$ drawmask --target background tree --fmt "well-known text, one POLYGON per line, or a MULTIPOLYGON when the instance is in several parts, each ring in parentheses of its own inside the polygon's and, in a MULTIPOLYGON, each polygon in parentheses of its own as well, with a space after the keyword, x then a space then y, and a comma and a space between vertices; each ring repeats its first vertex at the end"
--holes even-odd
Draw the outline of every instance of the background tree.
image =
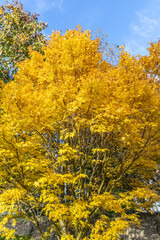
POLYGON ((31 14, 30 12, 24 11, 22 3, 14 0, 12 4, 7 3, 1 6, 0 7, 0 77, 6 82, 13 78, 13 74, 15 73, 17 69, 16 67, 17 63, 23 60, 29 56, 29 52, 28 47, 31 46, 34 50, 41 51, 42 45, 46 42, 45 37, 42 33, 42 30, 46 28, 47 24, 42 21, 38 22, 38 14, 31 14))
POLYGON ((104 59, 109 63, 112 65, 117 65, 118 63, 118 62, 120 55, 121 49, 118 45, 109 43, 108 40, 108 35, 104 33, 103 32, 101 28, 99 28, 95 31, 95 35, 94 33, 93 38, 99 38, 101 43, 100 48, 100 50, 103 54, 103 59, 104 59))
POLYGON ((33 221, 37 227, 42 239, 47 239, 54 229, 59 239, 67 240, 95 240, 99 239, 106 240, 114 240, 119 239, 119 235, 132 223, 138 222, 137 216, 132 211, 150 210, 153 205, 159 198, 150 181, 153 177, 156 170, 159 157, 160 133, 160 98, 159 85, 154 77, 146 71, 146 62, 144 58, 134 58, 122 49, 121 55, 117 66, 112 66, 102 58, 101 45, 99 38, 93 40, 89 31, 83 31, 79 26, 76 30, 69 30, 63 35, 59 32, 54 32, 47 46, 43 47, 44 55, 31 50, 30 57, 18 65, 18 70, 14 80, 6 84, 2 84, 1 93, 2 113, 0 121, 0 179, 1 185, 0 204, 0 211, 1 217, 0 228, 8 239, 13 236, 14 232, 6 227, 6 223, 10 220, 15 220, 20 217, 33 221), (51 221, 51 228, 42 233, 39 223, 41 213, 51 221))

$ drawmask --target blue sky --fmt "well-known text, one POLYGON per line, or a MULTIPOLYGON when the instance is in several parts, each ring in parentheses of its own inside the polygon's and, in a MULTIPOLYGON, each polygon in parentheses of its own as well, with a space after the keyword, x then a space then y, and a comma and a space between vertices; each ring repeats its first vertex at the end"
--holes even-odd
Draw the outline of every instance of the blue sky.
MULTIPOLYGON (((48 28, 44 31, 47 36, 51 34, 52 30, 62 30, 63 33, 68 29, 72 29, 79 24, 85 29, 90 29, 93 33, 100 27, 108 36, 108 42, 119 45, 125 45, 126 49, 133 55, 140 54, 144 55, 149 42, 156 41, 160 38, 160 0, 21 0, 25 10, 39 13, 40 15, 39 19, 48 23, 48 28)), ((2 5, 6 0, 0 0, 2 5)))

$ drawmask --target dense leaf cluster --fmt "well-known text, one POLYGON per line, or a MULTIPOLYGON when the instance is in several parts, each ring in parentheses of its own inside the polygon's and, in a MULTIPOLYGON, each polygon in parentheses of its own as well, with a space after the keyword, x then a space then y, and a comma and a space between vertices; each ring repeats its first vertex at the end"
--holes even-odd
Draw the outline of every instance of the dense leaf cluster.
POLYGON ((81 26, 69 31, 63 34, 54 31, 48 44, 42 48, 43 54, 36 51, 30 50, 30 58, 18 64, 18 70, 13 81, 2 85, 1 92, 0 147, 0 182, 1 186, 0 203, 0 212, 1 216, 0 228, 8 239, 14 235, 14 229, 8 229, 5 224, 12 219, 14 225, 19 217, 32 221, 37 227, 42 239, 48 239, 53 230, 61 240, 95 240, 99 239, 104 240, 119 239, 119 235, 132 223, 138 221, 135 211, 150 210, 154 203, 158 201, 159 197, 151 181, 158 167, 160 140, 160 107, 159 74, 155 75, 159 69, 159 56, 157 52, 160 48, 159 42, 151 45, 149 56, 136 58, 131 56, 122 48, 118 64, 113 66, 104 60, 101 50, 101 43, 99 38, 93 40, 90 31, 82 31, 81 26), (39 222, 43 215, 51 221, 51 229, 46 229, 46 233, 42 232, 39 222))

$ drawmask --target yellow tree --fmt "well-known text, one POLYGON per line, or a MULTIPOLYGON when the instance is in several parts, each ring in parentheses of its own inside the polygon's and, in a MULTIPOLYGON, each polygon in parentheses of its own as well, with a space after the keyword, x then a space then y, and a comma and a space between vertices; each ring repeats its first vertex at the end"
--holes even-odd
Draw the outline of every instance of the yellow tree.
MULTIPOLYGON (((141 57, 141 62, 144 62, 141 64, 144 64, 145 68, 145 70, 148 74, 150 76, 155 79, 155 80, 158 84, 160 80, 160 56, 160 41, 156 42, 151 43, 149 49, 148 47, 149 55, 147 56, 141 57)), ((160 162, 159 160, 158 165, 159 167, 153 179, 153 186, 156 190, 160 192, 160 180, 159 176, 160 170, 160 162)))
POLYGON ((57 233, 57 239, 70 240, 94 240, 99 239, 104 240, 119 239, 119 235, 132 223, 138 222, 138 218, 133 212, 139 210, 149 210, 159 197, 152 188, 151 180, 157 167, 157 161, 159 157, 160 133, 160 102, 159 85, 154 76, 145 71, 148 59, 132 57, 122 49, 118 65, 112 66, 103 60, 100 48, 101 43, 99 39, 92 40, 90 31, 84 31, 79 27, 73 30, 69 30, 63 35, 59 32, 53 32, 47 46, 43 47, 44 55, 34 51, 30 51, 30 58, 19 64, 15 80, 6 84, 2 83, 1 92, 0 147, 0 180, 1 184, 0 203, 0 212, 1 216, 0 228, 8 239, 14 235, 14 229, 10 230, 6 227, 6 223, 12 220, 14 226, 16 219, 21 217, 34 222, 38 229, 42 239, 47 239, 53 230, 57 233), (39 222, 41 214, 45 216, 51 221, 51 228, 42 233, 39 222))

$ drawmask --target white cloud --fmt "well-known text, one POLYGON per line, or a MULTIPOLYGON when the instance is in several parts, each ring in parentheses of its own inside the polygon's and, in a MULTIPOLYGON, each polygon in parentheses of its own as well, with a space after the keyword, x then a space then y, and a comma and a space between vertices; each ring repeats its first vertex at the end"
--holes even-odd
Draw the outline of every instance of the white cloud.
POLYGON ((141 10, 136 13, 136 21, 131 24, 130 27, 130 35, 128 39, 125 43, 126 48, 131 54, 135 55, 139 54, 143 55, 147 53, 146 47, 148 47, 148 43, 152 42, 153 41, 157 41, 160 37, 160 16, 159 11, 160 13, 160 0, 150 0, 149 4, 145 8, 141 10))
POLYGON ((127 42, 126 40, 125 49, 125 50, 131 54, 132 55, 145 55, 147 52, 146 45, 143 45, 145 44, 141 41, 137 40, 128 40, 127 42))
POLYGON ((131 29, 132 29, 134 33, 142 37, 150 37, 151 34, 152 36, 152 33, 156 30, 160 23, 159 19, 154 18, 146 15, 140 12, 138 12, 137 15, 139 20, 138 24, 133 24, 131 25, 131 29))
POLYGON ((40 14, 45 13, 43 12, 48 11, 54 9, 55 9, 59 11, 63 11, 64 10, 63 7, 63 0, 36 0, 35 2, 35 6, 36 12, 38 12, 40 14))

